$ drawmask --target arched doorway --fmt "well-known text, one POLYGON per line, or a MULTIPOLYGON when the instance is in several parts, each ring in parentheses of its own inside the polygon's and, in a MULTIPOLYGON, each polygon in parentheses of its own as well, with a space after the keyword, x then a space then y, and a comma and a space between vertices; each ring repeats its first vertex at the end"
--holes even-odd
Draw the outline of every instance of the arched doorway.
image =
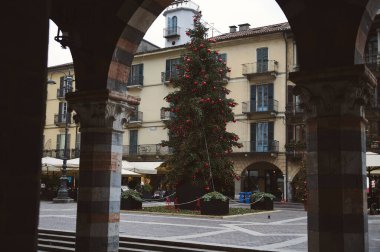
POLYGON ((248 191, 255 192, 253 191, 258 191, 271 193, 276 196, 276 200, 281 200, 283 196, 284 181, 284 177, 282 171, 276 166, 268 162, 258 162, 251 165, 244 169, 241 175, 242 181, 241 187, 241 191, 247 192, 248 191))

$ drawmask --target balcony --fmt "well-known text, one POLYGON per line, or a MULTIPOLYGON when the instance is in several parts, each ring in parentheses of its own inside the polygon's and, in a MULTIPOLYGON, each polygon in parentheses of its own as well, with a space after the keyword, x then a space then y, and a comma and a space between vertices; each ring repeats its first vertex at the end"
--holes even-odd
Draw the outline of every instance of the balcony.
POLYGON ((72 88, 64 87, 57 89, 57 99, 65 99, 65 95, 70 92, 72 92, 72 88))
POLYGON ((175 115, 176 114, 172 112, 167 108, 161 108, 160 120, 161 119, 163 121, 171 120, 175 115))
POLYGON ((254 103, 250 101, 244 102, 242 104, 242 113, 246 114, 252 119, 259 119, 275 117, 277 115, 278 109, 278 101, 273 99, 268 99, 267 103, 265 104, 254 103))
POLYGON ((369 105, 365 107, 365 116, 367 120, 372 121, 379 121, 380 119, 380 101, 377 101, 376 103, 369 105))
POLYGON ((141 89, 143 87, 143 83, 144 77, 143 75, 139 75, 135 76, 131 76, 128 80, 127 87, 129 89, 138 88, 136 89, 141 89))
POLYGON ((130 116, 129 120, 126 126, 127 128, 140 127, 142 126, 143 120, 143 112, 139 111, 136 112, 130 116))
POLYGON ((242 65, 242 74, 248 78, 252 80, 252 79, 257 80, 272 80, 276 78, 278 71, 278 62, 274 60, 270 60, 262 62, 247 63, 242 65))
POLYGON ((159 156, 172 154, 172 149, 166 146, 164 147, 160 145, 162 144, 146 144, 144 145, 124 145, 123 148, 123 156, 159 156))
POLYGON ((54 124, 59 127, 65 126, 66 122, 66 120, 67 118, 67 123, 70 124, 71 124, 71 113, 63 113, 61 114, 55 114, 54 117, 54 124), (66 115, 68 115, 68 119, 67 117, 66 119, 66 115))
POLYGON ((249 141, 241 142, 244 146, 240 148, 233 148, 233 153, 272 153, 279 152, 279 141, 275 140, 271 140, 273 141, 266 141, 262 142, 254 141, 249 141))
POLYGON ((176 27, 164 28, 163 33, 163 37, 166 38, 170 38, 179 37, 180 35, 180 27, 178 26, 174 26, 176 27))
POLYGON ((165 71, 167 72, 161 72, 161 82, 166 85, 168 85, 170 83, 172 79, 177 78, 179 74, 179 71, 175 69, 176 70, 165 71))
MULTIPOLYGON (((43 150, 43 157, 51 157, 61 159, 65 158, 64 157, 64 149, 53 149, 49 150, 43 150)), ((67 158, 70 159, 79 158, 80 153, 80 149, 67 149, 67 158)))
POLYGON ((301 159, 304 157, 305 157, 307 151, 306 148, 306 143, 304 142, 300 142, 294 143, 296 142, 293 142, 285 144, 286 155, 290 158, 297 160, 301 159))
POLYGON ((286 113, 287 123, 290 124, 297 124, 304 123, 304 114, 305 116, 304 110, 300 104, 288 103, 286 106, 285 115, 286 113))

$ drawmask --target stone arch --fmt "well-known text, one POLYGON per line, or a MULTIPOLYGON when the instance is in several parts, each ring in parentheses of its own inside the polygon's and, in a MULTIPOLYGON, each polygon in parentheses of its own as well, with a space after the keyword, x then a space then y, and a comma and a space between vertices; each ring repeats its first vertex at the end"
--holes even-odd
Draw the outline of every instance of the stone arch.
POLYGON ((278 199, 281 199, 283 195, 284 181, 283 172, 279 168, 271 162, 259 161, 251 164, 242 171, 241 176, 241 191, 252 191, 250 192, 259 191, 266 192, 274 194, 278 199))

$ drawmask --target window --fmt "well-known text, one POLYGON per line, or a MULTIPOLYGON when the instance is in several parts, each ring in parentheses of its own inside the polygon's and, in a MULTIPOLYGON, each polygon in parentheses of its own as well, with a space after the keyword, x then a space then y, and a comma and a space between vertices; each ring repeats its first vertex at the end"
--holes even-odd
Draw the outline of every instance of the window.
POLYGON ((129 154, 132 155, 137 155, 138 143, 138 131, 136 130, 129 130, 129 154))
POLYGON ((176 64, 177 66, 180 62, 180 59, 178 58, 174 59, 170 59, 166 60, 166 66, 165 77, 165 81, 169 81, 172 78, 178 76, 179 72, 180 71, 176 69, 176 64))
POLYGON ((139 121, 139 115, 138 117, 139 113, 139 108, 138 106, 134 106, 135 109, 133 114, 131 115, 129 120, 130 122, 134 122, 139 121))
POLYGON ((143 64, 138 64, 136 65, 132 65, 130 70, 128 82, 127 86, 143 86, 143 64))
POLYGON ((221 59, 222 59, 223 62, 227 62, 227 54, 225 53, 221 53, 223 54, 218 54, 218 58, 221 59))
POLYGON ((59 102, 59 106, 58 119, 57 119, 59 123, 64 123, 66 122, 67 108, 67 102, 59 102))
POLYGON ((254 152, 267 152, 273 150, 274 130, 274 123, 272 122, 259 122, 257 123, 251 123, 251 151, 254 152))
POLYGON ((268 71, 268 48, 257 48, 256 52, 257 62, 257 73, 263 73, 268 71))
POLYGON ((274 110, 273 91, 273 84, 263 84, 259 85, 251 85, 250 112, 257 112, 272 111, 274 110))
POLYGON ((178 18, 175 16, 172 17, 168 17, 167 36, 168 34, 168 36, 173 35, 177 35, 177 22, 178 18))
POLYGON ((287 100, 287 111, 290 112, 294 113, 298 113, 303 111, 300 105, 301 101, 300 100, 300 96, 298 95, 294 95, 293 91, 294 87, 294 86, 289 85, 288 87, 287 100))
MULTIPOLYGON (((65 140, 65 134, 59 134, 57 135, 56 148, 56 157, 59 158, 64 158, 65 140)), ((70 134, 68 134, 67 137, 67 154, 69 153, 70 147, 70 134)), ((70 158, 70 156, 68 155, 65 156, 68 158, 70 158)))
POLYGON ((287 125, 287 138, 289 143, 304 143, 305 141, 305 130, 304 125, 300 124, 296 125, 287 125))
POLYGON ((365 63, 369 64, 373 64, 377 63, 378 46, 377 37, 372 37, 368 39, 368 40, 365 51, 365 63))

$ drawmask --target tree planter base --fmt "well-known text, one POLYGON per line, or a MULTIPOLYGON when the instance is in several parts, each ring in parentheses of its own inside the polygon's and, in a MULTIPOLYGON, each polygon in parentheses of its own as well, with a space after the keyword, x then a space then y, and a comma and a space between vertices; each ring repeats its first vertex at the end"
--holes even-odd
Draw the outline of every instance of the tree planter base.
POLYGON ((202 190, 201 188, 191 184, 187 182, 178 187, 177 186, 176 192, 177 204, 180 204, 176 207, 182 210, 198 210, 197 201, 197 199, 201 197, 202 194, 203 196, 202 190))
POLYGON ((273 202, 272 200, 268 198, 264 198, 264 200, 263 201, 259 201, 255 203, 251 203, 251 209, 258 210, 273 210, 273 202))
POLYGON ((120 204, 120 209, 123 210, 138 210, 142 209, 142 202, 136 200, 130 197, 126 199, 123 199, 122 197, 120 204))
POLYGON ((229 213, 229 201, 227 198, 227 201, 215 200, 207 201, 201 200, 200 211, 201 209, 201 215, 228 215, 229 213))

